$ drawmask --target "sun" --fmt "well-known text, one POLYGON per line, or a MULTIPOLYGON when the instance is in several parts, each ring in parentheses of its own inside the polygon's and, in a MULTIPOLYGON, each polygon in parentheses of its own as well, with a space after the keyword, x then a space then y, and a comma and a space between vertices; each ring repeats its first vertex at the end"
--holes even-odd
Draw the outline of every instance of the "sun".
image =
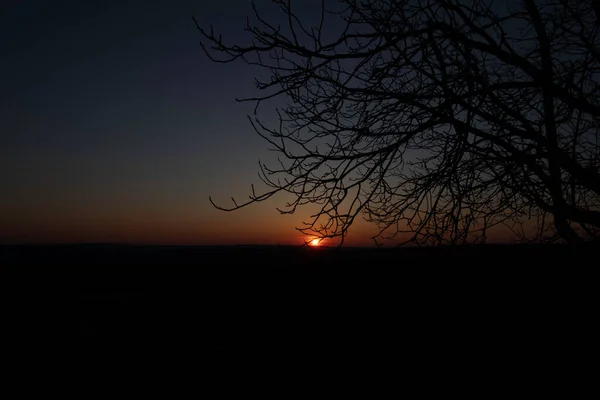
POLYGON ((310 245, 313 246, 319 246, 320 244, 320 240, 318 239, 314 239, 310 241, 310 245))

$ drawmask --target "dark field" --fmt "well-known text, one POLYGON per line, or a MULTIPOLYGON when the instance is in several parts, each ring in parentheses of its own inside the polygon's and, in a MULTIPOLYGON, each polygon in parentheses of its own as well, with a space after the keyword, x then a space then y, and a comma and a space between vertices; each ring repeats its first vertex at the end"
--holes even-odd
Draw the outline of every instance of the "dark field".
POLYGON ((0 246, 3 331, 14 341, 33 343, 37 346, 76 346, 99 355, 105 350, 151 354, 177 354, 182 357, 228 359, 242 355, 295 357, 339 355, 387 357, 394 353, 420 360, 462 357, 512 357, 559 357, 566 339, 577 336, 569 349, 584 352, 595 322, 590 313, 596 298, 597 249, 590 247, 575 249, 562 246, 497 246, 427 249, 324 249, 281 247, 149 247, 101 245, 67 245, 63 246, 0 246))

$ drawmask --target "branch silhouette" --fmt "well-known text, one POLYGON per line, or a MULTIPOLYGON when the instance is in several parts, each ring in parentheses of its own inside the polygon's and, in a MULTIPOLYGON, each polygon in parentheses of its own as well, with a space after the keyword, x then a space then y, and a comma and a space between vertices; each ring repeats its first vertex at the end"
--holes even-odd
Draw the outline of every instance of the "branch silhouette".
POLYGON ((378 245, 387 240, 428 245, 486 242, 490 228, 503 224, 525 240, 578 242, 597 238, 600 231, 600 84, 600 34, 598 1, 525 1, 517 8, 492 7, 491 1, 458 2, 453 0, 385 0, 321 2, 316 23, 303 22, 292 10, 291 1, 274 0, 280 11, 280 23, 266 21, 254 6, 254 20, 246 22, 249 44, 226 44, 211 26, 206 30, 194 19, 205 55, 218 63, 242 62, 268 71, 269 80, 255 79, 259 95, 238 100, 255 102, 254 114, 248 116, 252 129, 283 156, 275 167, 260 163, 259 179, 270 189, 258 195, 253 187, 248 200, 226 208, 211 202, 218 209, 230 211, 263 201, 280 192, 290 193, 294 199, 278 210, 288 214, 309 203, 321 206, 299 231, 322 238, 341 237, 342 243, 355 219, 361 216, 379 228, 373 239, 378 245), (287 105, 276 108, 279 123, 270 127, 260 121, 258 106, 273 99, 287 99, 287 105), (327 39, 329 23, 342 30, 338 37, 327 39), (528 223, 537 229, 527 233, 528 223))

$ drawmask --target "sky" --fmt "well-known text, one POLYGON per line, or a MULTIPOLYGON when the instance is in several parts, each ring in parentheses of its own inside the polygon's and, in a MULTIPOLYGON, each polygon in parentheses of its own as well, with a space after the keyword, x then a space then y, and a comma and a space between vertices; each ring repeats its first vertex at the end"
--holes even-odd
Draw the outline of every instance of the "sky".
MULTIPOLYGON (((242 63, 217 64, 209 60, 200 49, 200 36, 193 21, 194 16, 202 27, 213 25, 228 43, 247 43, 248 35, 243 30, 247 16, 252 13, 250 0, 88 1, 56 1, 6 0, 0 6, 0 144, 0 243, 63 243, 80 242, 207 245, 224 244, 301 244, 310 239, 297 230, 316 208, 308 206, 289 216, 276 211, 289 199, 282 194, 233 212, 218 211, 209 203, 209 195, 218 203, 229 207, 232 196, 241 202, 251 193, 250 184, 260 185, 258 160, 268 163, 277 155, 267 150, 269 145, 254 132, 246 116, 254 111, 252 103, 239 103, 234 99, 257 95, 254 81, 257 71, 242 63)), ((375 227, 357 219, 344 243, 351 245, 371 245, 375 227)), ((313 0, 302 0, 303 7, 297 10, 303 20, 320 11, 313 0)), ((268 0, 255 0, 258 8, 267 21, 274 19, 268 0)))
MULTIPOLYGON (((241 200, 249 194, 251 183, 258 183, 258 160, 269 160, 267 145, 252 129, 245 116, 253 107, 234 99, 254 93, 253 72, 242 64, 214 64, 203 55, 192 16, 204 27, 212 23, 230 41, 244 40, 242 29, 251 4, 248 0, 206 1, 43 1, 9 0, 0 5, 0 151, 0 243, 93 242, 151 244, 299 244, 308 239, 295 229, 311 214, 309 209, 293 215, 281 215, 276 209, 286 198, 281 196, 229 213, 214 209, 207 198, 226 204, 231 196, 241 200)), ((370 229, 360 221, 348 237, 348 244, 369 244, 370 229)))

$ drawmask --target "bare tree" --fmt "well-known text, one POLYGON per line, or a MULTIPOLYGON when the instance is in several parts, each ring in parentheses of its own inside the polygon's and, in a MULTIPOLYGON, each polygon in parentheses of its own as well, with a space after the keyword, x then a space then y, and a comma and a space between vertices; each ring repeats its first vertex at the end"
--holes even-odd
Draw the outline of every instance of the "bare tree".
POLYGON ((290 214, 306 203, 319 204, 319 210, 299 231, 321 237, 343 237, 359 215, 380 228, 373 240, 398 238, 404 243, 431 244, 485 242, 490 229, 501 223, 520 233, 519 227, 535 227, 535 233, 522 229, 525 240, 564 240, 572 244, 598 237, 600 230, 600 84, 600 27, 596 17, 597 1, 559 0, 508 2, 444 0, 359 0, 323 1, 316 23, 301 22, 290 1, 274 0, 282 16, 281 24, 267 21, 257 11, 245 28, 251 39, 246 45, 225 44, 212 28, 204 29, 196 22, 204 52, 215 62, 241 61, 267 70, 271 78, 256 81, 260 96, 240 100, 260 104, 273 98, 287 98, 286 106, 277 109, 279 124, 271 128, 262 123, 256 112, 249 118, 254 130, 284 156, 277 166, 261 165, 260 177, 270 189, 259 194, 253 189, 248 201, 219 209, 234 210, 266 199, 279 192, 292 193, 294 200, 279 211, 290 214), (331 38, 336 27, 342 33, 331 38))

